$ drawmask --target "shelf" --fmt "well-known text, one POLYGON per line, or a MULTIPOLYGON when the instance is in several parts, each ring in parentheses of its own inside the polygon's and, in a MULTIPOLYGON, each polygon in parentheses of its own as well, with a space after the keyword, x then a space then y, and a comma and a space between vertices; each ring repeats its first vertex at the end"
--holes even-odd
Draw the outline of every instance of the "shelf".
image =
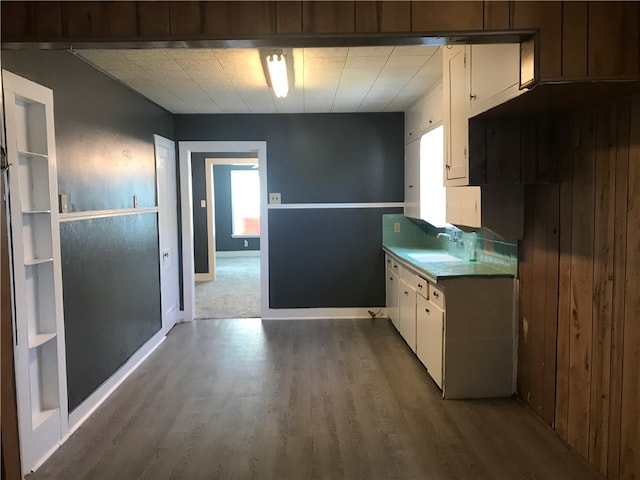
POLYGON ((48 159, 48 155, 39 153, 24 151, 17 151, 20 156, 33 158, 48 159))
POLYGON ((43 334, 29 335, 28 346, 30 349, 38 347, 50 341, 51 340, 56 338, 57 334, 55 333, 47 333, 43 334))
POLYGON ((43 410, 32 414, 32 429, 35 430, 41 425, 48 419, 55 414, 59 412, 59 408, 54 408, 56 409, 43 410))
POLYGON ((22 214, 26 215, 39 214, 50 214, 52 210, 48 209, 27 209, 29 210, 24 210, 23 209, 22 214))
POLYGON ((54 262, 53 261, 53 258, 38 258, 34 259, 29 259, 24 262, 25 266, 31 266, 54 262))

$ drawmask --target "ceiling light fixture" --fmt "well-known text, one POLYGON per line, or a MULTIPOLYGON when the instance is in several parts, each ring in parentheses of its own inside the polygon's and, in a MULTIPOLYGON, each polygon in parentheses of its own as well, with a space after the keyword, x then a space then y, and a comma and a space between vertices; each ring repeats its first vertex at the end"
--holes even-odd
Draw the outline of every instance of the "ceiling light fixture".
POLYGON ((284 54, 268 54, 266 60, 271 86, 277 98, 282 98, 287 96, 289 90, 287 70, 286 60, 284 54))

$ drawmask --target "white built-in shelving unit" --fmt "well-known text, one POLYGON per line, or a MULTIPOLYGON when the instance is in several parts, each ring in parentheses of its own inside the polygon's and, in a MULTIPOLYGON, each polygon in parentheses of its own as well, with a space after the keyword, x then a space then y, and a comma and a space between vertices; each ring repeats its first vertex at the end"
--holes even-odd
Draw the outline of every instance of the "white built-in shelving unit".
POLYGON ((3 85, 6 116, 7 154, 9 162, 9 201, 11 237, 14 320, 14 340, 19 426, 23 475, 32 470, 59 444, 68 431, 68 420, 61 266, 53 105, 53 91, 7 71, 3 71, 3 85))

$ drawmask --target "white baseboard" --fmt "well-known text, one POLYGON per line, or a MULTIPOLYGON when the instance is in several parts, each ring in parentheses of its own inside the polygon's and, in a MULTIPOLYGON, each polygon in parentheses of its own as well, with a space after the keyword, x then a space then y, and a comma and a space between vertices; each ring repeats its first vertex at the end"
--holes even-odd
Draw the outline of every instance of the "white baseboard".
POLYGON ((139 349, 107 380, 84 401, 69 414, 69 430, 66 436, 62 440, 61 444, 79 428, 86 420, 137 368, 166 338, 161 329, 139 349))
POLYGON ((242 250, 238 251, 216 251, 216 257, 236 257, 243 256, 241 257, 256 256, 260 257, 260 250, 242 250))
POLYGON ((358 308, 310 308, 288 309, 269 309, 263 313, 262 320, 304 320, 327 319, 371 319, 370 311, 376 313, 375 318, 387 318, 386 308, 382 307, 360 307, 358 308))

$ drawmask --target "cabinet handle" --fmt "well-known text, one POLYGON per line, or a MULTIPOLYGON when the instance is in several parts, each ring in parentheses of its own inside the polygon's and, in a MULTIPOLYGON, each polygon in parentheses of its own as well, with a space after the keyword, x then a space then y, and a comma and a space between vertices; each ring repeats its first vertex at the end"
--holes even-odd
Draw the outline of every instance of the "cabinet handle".
POLYGON ((478 97, 476 95, 470 94, 469 97, 470 100, 474 100, 478 97))
POLYGON ((425 307, 425 312, 428 313, 430 313, 430 310, 426 308, 425 307))
POLYGON ((433 295, 435 298, 439 298, 439 296, 438 292, 435 292, 434 290, 433 295))
POLYGON ((410 185, 407 187, 412 188, 413 188, 413 185, 410 185))
POLYGON ((416 285, 418 286, 418 288, 422 289, 423 287, 423 285, 421 284, 416 285))
POLYGON ((446 170, 450 170, 450 168, 451 168, 449 164, 446 165, 446 170))
POLYGON ((404 291, 404 294, 407 295, 408 295, 408 291, 404 291))
POLYGON ((396 265, 394 265, 393 268, 396 269, 399 267, 396 265))

